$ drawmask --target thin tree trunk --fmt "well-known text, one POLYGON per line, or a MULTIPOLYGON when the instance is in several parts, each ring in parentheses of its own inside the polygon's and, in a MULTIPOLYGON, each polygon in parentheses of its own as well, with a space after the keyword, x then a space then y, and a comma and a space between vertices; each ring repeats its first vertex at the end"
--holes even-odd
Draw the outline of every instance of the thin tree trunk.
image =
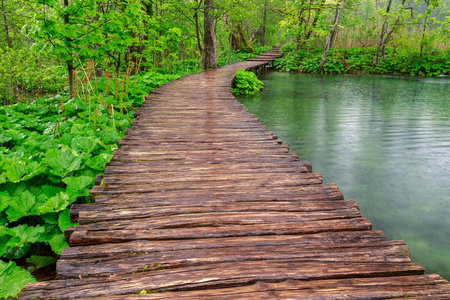
MULTIPOLYGON (((379 0, 375 0, 376 13, 379 9, 379 0)), ((377 29, 379 25, 379 17, 377 12, 376 14, 376 25, 377 29)))
POLYGON ((330 49, 332 45, 332 41, 338 24, 343 12, 344 8, 345 8, 346 0, 342 0, 341 8, 340 9, 337 15, 336 15, 334 24, 329 33, 327 37, 323 55, 320 62, 319 67, 320 71, 323 71, 323 69, 329 50, 330 49))
MULTIPOLYGON (((379 60, 379 56, 381 51, 384 47, 383 46, 385 38, 384 40, 384 38, 386 31, 387 27, 387 23, 385 20, 384 22, 381 29, 377 45, 377 47, 375 55, 373 61, 374 64, 378 64, 379 60)), ((392 2, 392 0, 389 0, 388 5, 387 3, 386 13, 389 13, 392 2)))
MULTIPOLYGON (((66 60, 68 75, 69 92, 69 96, 70 98, 74 98, 75 94, 74 85, 74 71, 75 69, 73 64, 72 49, 71 44, 72 40, 71 39, 67 37, 66 41, 68 45, 70 53, 69 52, 70 58, 71 59, 66 60)), ((69 15, 68 13, 64 15, 64 23, 66 24, 70 24, 69 15)), ((64 5, 66 8, 70 5, 68 0, 64 0, 64 5)))
POLYGON ((214 27, 213 4, 213 0, 205 0, 204 3, 204 69, 212 69, 217 67, 217 58, 216 53, 217 49, 215 32, 214 27))
POLYGON ((7 44, 9 48, 13 48, 9 33, 8 23, 7 20, 6 11, 4 5, 4 0, 1 0, 1 4, 4 21, 5 34, 6 36, 7 44))
POLYGON ((322 0, 322 1, 318 10, 316 13, 312 23, 308 32, 302 42, 300 48, 303 47, 303 46, 306 42, 311 37, 314 27, 316 24, 321 14, 326 1, 327 0, 322 0))
MULTIPOLYGON (((379 60, 380 52, 382 55, 382 59, 385 60, 386 56, 385 51, 385 47, 392 37, 393 33, 395 33, 396 29, 397 29, 400 22, 400 16, 398 16, 392 27, 392 28, 387 34, 386 32, 387 28, 387 24, 388 23, 384 22, 380 35, 376 51, 373 62, 374 64, 378 64, 379 60)), ((388 6, 386 10, 387 13, 389 13, 392 0, 389 0, 388 6)), ((402 0, 401 4, 403 9, 407 0, 402 0)))
POLYGON ((263 19, 261 33, 261 46, 265 46, 265 38, 266 30, 267 12, 267 0, 265 0, 264 4, 263 19))
POLYGON ((426 43, 424 43, 426 28, 428 16, 427 18, 426 16, 424 21, 422 33, 420 44, 420 57, 424 56, 423 55, 424 44, 426 43))
MULTIPOLYGON (((200 33, 199 23, 198 16, 198 11, 197 9, 194 15, 194 16, 196 31, 197 45, 200 52, 201 53, 203 53, 203 48, 201 44, 200 33)), ((202 1, 203 0, 200 0, 199 3, 198 9, 200 8, 202 1)))

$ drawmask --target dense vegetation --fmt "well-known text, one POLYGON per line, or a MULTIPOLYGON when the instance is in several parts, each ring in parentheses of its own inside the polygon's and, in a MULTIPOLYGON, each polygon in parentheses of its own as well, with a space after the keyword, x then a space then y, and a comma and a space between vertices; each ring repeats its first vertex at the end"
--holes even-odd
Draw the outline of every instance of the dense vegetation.
MULTIPOLYGON (((276 61, 276 66, 287 71, 335 73, 398 73, 414 75, 438 75, 450 73, 449 33, 450 25, 450 0, 252 0, 246 1, 220 0, 0 0, 0 185, 0 297, 15 296, 25 283, 36 280, 28 273, 52 263, 63 248, 67 246, 63 233, 70 224, 68 208, 74 202, 88 202, 87 195, 96 175, 101 174, 125 128, 130 125, 134 109, 142 104, 143 96, 156 87, 185 74, 205 68, 212 68, 252 57, 267 49, 267 45, 284 45, 284 57, 276 61)), ((240 72, 235 83, 236 93, 244 93, 261 89, 260 82, 250 73, 240 72)))

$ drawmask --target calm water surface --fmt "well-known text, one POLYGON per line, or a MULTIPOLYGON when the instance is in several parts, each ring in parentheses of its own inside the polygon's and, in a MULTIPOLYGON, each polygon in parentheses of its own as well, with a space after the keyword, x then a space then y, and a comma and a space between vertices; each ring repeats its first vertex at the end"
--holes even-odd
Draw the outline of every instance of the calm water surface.
POLYGON ((450 280, 450 78, 426 78, 383 76, 317 75, 270 72, 260 76, 266 85, 264 91, 253 97, 240 97, 240 101, 286 144, 304 160, 312 161, 314 172, 322 172, 325 182, 334 182, 338 184, 346 199, 356 199, 363 216, 372 221, 374 230, 383 230, 388 239, 404 240, 409 245, 413 260, 426 268, 427 273, 437 273, 450 280))

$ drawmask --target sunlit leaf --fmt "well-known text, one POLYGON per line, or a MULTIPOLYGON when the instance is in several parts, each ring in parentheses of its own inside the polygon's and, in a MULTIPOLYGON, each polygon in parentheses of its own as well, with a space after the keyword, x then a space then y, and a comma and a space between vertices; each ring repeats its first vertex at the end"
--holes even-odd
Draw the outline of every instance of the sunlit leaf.
POLYGON ((50 170, 51 173, 62 178, 68 173, 79 169, 82 163, 82 158, 74 153, 68 149, 52 149, 46 152, 44 160, 51 169, 50 170))
POLYGON ((41 213, 59 212, 60 211, 66 208, 70 203, 68 194, 64 192, 61 192, 52 197, 47 199, 44 205, 38 208, 41 213))
POLYGON ((65 239, 64 234, 57 234, 59 235, 55 235, 49 242, 50 245, 52 249, 56 254, 60 255, 62 250, 69 247, 65 239))
POLYGON ((20 242, 13 245, 9 244, 9 246, 20 246, 21 244, 28 243, 34 243, 41 240, 41 236, 45 231, 45 227, 40 225, 34 226, 30 226, 30 227, 26 224, 22 224, 24 225, 19 225, 10 229, 11 234, 16 237, 20 238, 20 242))
POLYGON ((72 139, 71 146, 74 149, 80 152, 91 153, 99 142, 99 140, 91 137, 80 137, 72 139))
POLYGON ((22 289, 27 283, 36 282, 36 279, 27 271, 17 266, 13 261, 6 263, 0 260, 0 298, 15 297, 22 289))
POLYGON ((67 210, 64 210, 59 213, 58 221, 58 225, 61 231, 64 232, 66 228, 78 225, 77 223, 72 223, 70 220, 70 214, 69 209, 65 209, 67 210))
POLYGON ((11 199, 8 192, 6 191, 1 191, 0 194, 0 213, 8 207, 11 200, 11 199))
POLYGON ((6 211, 8 218, 10 222, 16 221, 22 217, 27 216, 32 214, 32 209, 36 202, 36 196, 32 194, 29 190, 26 190, 18 196, 12 197, 11 202, 9 207, 6 211))
POLYGON ((67 190, 66 190, 70 198, 71 199, 82 196, 88 196, 89 194, 89 190, 87 187, 94 183, 94 177, 82 176, 78 176, 80 177, 71 177, 65 178, 64 177, 63 182, 67 184, 67 190))

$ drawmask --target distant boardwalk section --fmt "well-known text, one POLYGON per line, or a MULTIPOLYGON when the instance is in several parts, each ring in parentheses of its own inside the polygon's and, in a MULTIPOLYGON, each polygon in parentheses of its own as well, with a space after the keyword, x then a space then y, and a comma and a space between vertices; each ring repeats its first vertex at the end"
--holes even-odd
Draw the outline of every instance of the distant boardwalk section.
POLYGON ((309 163, 303 161, 260 123, 230 93, 235 71, 266 65, 280 55, 278 47, 255 59, 183 77, 156 90, 137 112, 137 119, 127 131, 105 172, 90 193, 94 203, 72 206, 71 217, 80 222, 80 226, 68 228, 65 233, 71 247, 64 250, 57 264, 58 280, 28 284, 21 294, 21 299, 64 299, 71 298, 124 299, 373 299, 412 297, 416 299, 450 299, 450 283, 437 275, 423 275, 424 269, 411 261, 407 245, 402 241, 386 241, 383 232, 371 230, 371 223, 361 216, 357 204, 352 200, 346 200, 335 184, 323 184, 321 174, 313 173, 309 163))

